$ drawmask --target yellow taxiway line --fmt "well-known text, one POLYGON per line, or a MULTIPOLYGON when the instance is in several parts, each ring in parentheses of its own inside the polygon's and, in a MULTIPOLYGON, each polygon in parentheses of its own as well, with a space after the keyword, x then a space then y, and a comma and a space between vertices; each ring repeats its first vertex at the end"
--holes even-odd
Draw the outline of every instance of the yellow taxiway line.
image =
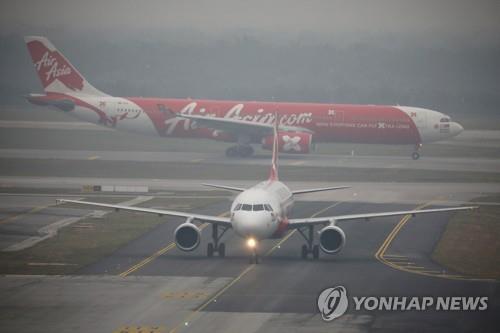
MULTIPOLYGON (((253 270, 256 266, 256 264, 252 264, 247 267, 236 277, 216 293, 209 299, 194 310, 180 323, 173 328, 170 332, 171 333, 177 332, 177 330, 184 326, 189 325, 190 321, 200 312, 213 302, 248 273, 253 270)), ((277 249, 295 233, 297 229, 295 229, 290 232, 284 237, 268 251, 266 252, 264 256, 268 256, 274 252, 277 249)), ((332 208, 343 202, 339 201, 315 213, 311 217, 315 217, 332 208)))
MULTIPOLYGON (((156 252, 150 256, 142 260, 125 271, 119 274, 120 277, 125 277, 134 272, 138 270, 154 260, 172 249, 176 246, 175 242, 171 242, 166 246, 156 252)), ((226 216, 230 213, 229 212, 225 212, 217 216, 221 217, 226 216)), ((202 230, 209 225, 205 223, 200 226, 200 230, 202 230)))
MULTIPOLYGON (((410 219, 412 215, 405 215, 392 230, 375 253, 375 258, 383 264, 400 271, 431 277, 437 277, 449 279, 459 280, 482 281, 494 281, 490 279, 473 278, 454 274, 447 274, 443 272, 434 271, 437 273, 432 273, 424 267, 410 265, 400 265, 405 262, 398 262, 398 258, 393 254, 384 255, 385 253, 399 232, 410 219)), ((435 201, 430 201, 415 208, 416 210, 425 208, 433 203, 435 201)))

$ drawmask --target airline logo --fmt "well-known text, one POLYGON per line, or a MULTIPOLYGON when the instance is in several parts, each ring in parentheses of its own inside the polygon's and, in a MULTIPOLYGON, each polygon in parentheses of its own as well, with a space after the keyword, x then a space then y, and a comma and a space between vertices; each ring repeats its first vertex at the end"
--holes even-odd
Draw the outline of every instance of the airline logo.
POLYGON ((28 48, 32 57, 35 67, 44 87, 44 88, 52 84, 57 79, 70 89, 76 91, 76 90, 81 91, 84 85, 84 80, 68 62, 64 58, 57 50, 51 51, 42 43, 36 40, 28 43, 28 48))
MULTIPOLYGON (((273 112, 266 112, 263 108, 259 108, 255 113, 250 113, 244 114, 245 104, 239 103, 228 108, 223 117, 227 119, 231 119, 268 124, 273 124, 275 116, 273 112)), ((313 122, 313 117, 311 112, 299 112, 301 113, 284 114, 280 116, 280 125, 289 126, 303 126, 313 122)), ((171 117, 164 122, 166 129, 165 134, 168 135, 172 134, 179 125, 186 131, 197 127, 195 122, 188 119, 184 119, 173 117, 171 117)), ((179 111, 180 114, 216 117, 218 115, 207 112, 206 108, 202 106, 199 106, 197 102, 190 102, 179 111)))
POLYGON ((291 137, 287 135, 283 135, 282 139, 284 143, 283 148, 284 151, 294 151, 299 152, 301 151, 301 147, 299 143, 301 141, 301 137, 297 136, 291 137))

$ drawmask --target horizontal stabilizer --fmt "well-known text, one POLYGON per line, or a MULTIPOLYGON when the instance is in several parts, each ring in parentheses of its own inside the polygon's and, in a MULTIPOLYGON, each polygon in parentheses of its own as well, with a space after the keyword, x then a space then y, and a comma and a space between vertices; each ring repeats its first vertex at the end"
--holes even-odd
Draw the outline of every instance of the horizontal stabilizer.
POLYGON ((75 103, 71 99, 65 98, 59 98, 57 99, 48 97, 47 95, 35 94, 30 94, 24 97, 31 103, 35 105, 42 106, 51 106, 56 107, 65 112, 72 111, 75 107, 75 103))

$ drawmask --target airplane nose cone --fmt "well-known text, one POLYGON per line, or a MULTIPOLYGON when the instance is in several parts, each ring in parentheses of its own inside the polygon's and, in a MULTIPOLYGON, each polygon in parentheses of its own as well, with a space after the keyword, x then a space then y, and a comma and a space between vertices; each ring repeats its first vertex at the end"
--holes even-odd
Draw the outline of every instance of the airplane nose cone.
POLYGON ((239 211, 234 214, 232 221, 233 228, 237 234, 242 237, 246 237, 251 236, 259 238, 265 238, 269 227, 270 227, 271 218, 268 212, 247 212, 239 211))

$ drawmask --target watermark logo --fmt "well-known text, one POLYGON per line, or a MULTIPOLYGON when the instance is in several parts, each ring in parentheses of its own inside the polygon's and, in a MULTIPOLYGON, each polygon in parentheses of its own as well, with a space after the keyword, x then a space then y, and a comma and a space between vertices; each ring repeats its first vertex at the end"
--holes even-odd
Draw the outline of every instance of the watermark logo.
POLYGON ((336 286, 338 287, 328 288, 322 291, 318 298, 318 302, 317 302, 319 310, 322 316, 323 320, 330 321, 343 315, 346 311, 348 307, 348 303, 347 292, 344 286, 336 286))
MULTIPOLYGON (((378 296, 360 297, 354 296, 350 298, 353 303, 351 310, 367 312, 376 311, 483 311, 488 310, 488 296, 378 296)), ((337 286, 323 290, 319 296, 317 302, 319 311, 324 321, 330 321, 343 315, 347 310, 349 303, 346 288, 342 286, 337 286)))

